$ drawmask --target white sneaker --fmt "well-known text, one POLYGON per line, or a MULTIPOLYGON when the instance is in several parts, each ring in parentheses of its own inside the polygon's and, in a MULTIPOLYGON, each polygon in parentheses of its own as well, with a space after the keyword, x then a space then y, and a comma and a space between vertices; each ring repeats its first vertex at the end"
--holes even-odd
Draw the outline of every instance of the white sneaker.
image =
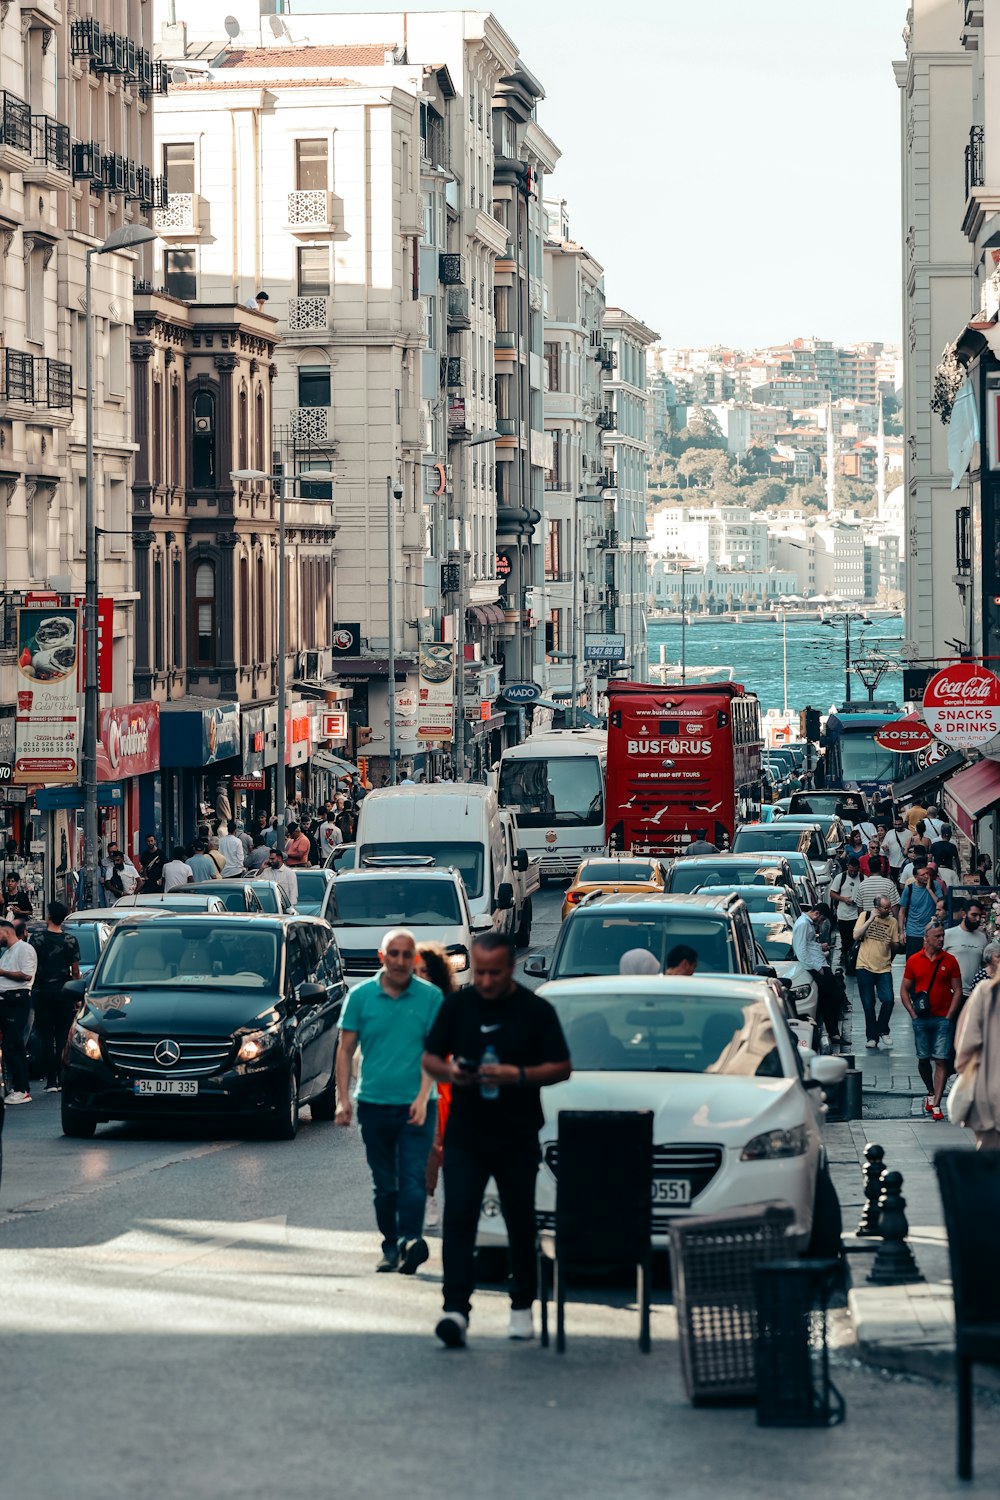
POLYGON ((525 1341, 532 1340, 535 1335, 532 1309, 515 1309, 511 1308, 508 1332, 508 1338, 512 1340, 525 1341))
POLYGON ((865 1045, 868 1050, 875 1050, 878 1048, 878 1044, 877 1040, 867 1039, 865 1045))
POLYGON ((891 1034, 887 1030, 880 1038, 881 1045, 887 1048, 891 1049, 893 1045, 891 1034))
POLYGON ((437 1336, 447 1348, 453 1349, 465 1347, 468 1324, 467 1318, 456 1312, 446 1312, 438 1322, 435 1331, 437 1336))
POLYGON ((30 1093, 22 1091, 13 1091, 7 1094, 4 1101, 6 1105, 20 1105, 32 1102, 30 1093))
POLYGON ((441 1220, 441 1214, 440 1207, 437 1200, 436 1195, 431 1195, 427 1198, 425 1210, 424 1222, 425 1228, 435 1228, 440 1226, 441 1220))

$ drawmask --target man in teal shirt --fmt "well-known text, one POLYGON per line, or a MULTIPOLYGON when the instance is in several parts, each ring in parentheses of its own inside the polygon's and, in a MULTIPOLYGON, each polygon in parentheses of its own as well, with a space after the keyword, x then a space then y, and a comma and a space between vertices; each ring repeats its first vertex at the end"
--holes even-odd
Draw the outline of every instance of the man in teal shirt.
POLYGON ((444 998, 439 988, 415 976, 416 940, 411 932, 401 929, 386 933, 378 956, 383 966, 377 975, 352 987, 342 1012, 337 1063, 337 1124, 348 1128, 354 1115, 350 1095, 351 1062, 360 1043, 362 1058, 356 1097, 359 1124, 373 1181, 376 1220, 382 1236, 382 1257, 375 1270, 412 1275, 429 1256, 422 1229, 426 1202, 426 1165, 436 1130, 436 1090, 420 1063, 426 1039, 444 998))

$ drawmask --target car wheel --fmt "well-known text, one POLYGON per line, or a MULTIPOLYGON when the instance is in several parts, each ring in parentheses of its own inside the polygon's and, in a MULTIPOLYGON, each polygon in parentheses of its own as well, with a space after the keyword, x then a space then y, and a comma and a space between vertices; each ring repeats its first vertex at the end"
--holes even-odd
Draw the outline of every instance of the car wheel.
POLYGON ((75 1109, 63 1098, 61 1105, 61 1125, 63 1135, 69 1138, 78 1139, 88 1139, 94 1136, 97 1124, 97 1118, 93 1113, 75 1109))
POLYGON ((335 1069, 329 1084, 321 1093, 311 1100, 309 1104, 312 1121, 317 1122, 326 1122, 331 1121, 335 1118, 336 1110, 336 1092, 335 1069))
POLYGON ((807 1255, 812 1259, 838 1259, 841 1254, 842 1215, 838 1196, 827 1163, 823 1163, 817 1172, 812 1229, 807 1255))
POLYGON ((267 1133, 270 1138, 276 1140, 294 1140, 297 1134, 299 1122, 299 1079, 297 1069, 293 1061, 289 1068, 282 1103, 274 1112, 267 1133))
POLYGON ((523 908, 521 921, 515 936, 515 947, 526 947, 530 944, 533 914, 530 897, 523 908))

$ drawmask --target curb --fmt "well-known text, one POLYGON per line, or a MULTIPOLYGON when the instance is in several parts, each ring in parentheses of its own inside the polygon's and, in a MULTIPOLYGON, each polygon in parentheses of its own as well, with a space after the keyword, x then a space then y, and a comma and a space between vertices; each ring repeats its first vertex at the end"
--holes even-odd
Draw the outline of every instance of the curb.
MULTIPOLYGON (((850 1286, 847 1299, 853 1325, 858 1358, 873 1367, 953 1383, 956 1379, 953 1297, 949 1282, 917 1283, 883 1287, 868 1285, 864 1280, 871 1259, 858 1247, 846 1255, 850 1286), (860 1284, 855 1283, 855 1265, 860 1284)), ((985 1391, 1000 1392, 1000 1370, 978 1364, 974 1368, 974 1384, 985 1391)), ((874 1249, 874 1241, 864 1247, 874 1249)))

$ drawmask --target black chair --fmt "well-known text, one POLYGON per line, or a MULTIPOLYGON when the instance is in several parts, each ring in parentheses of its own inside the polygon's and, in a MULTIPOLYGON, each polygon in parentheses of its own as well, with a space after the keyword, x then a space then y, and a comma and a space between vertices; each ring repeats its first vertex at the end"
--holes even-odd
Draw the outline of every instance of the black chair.
POLYGON ((972 1479, 973 1435, 972 1365, 979 1363, 1000 1367, 1000 1281, 997 1277, 995 1255, 1000 1238, 1000 1151, 947 1150, 935 1152, 935 1165, 944 1208, 953 1283, 958 1391, 958 1441, 957 1472, 960 1479, 972 1479))
POLYGON ((554 1229, 542 1226, 539 1237, 539 1255, 542 1346, 549 1344, 548 1327, 549 1266, 556 1305, 556 1349, 565 1352, 565 1322, 566 1274, 569 1266, 579 1267, 633 1264, 637 1267, 637 1298, 640 1309, 640 1350, 650 1351, 650 1298, 652 1216, 653 1115, 652 1111, 561 1111, 558 1117, 558 1142, 547 1148, 546 1159, 558 1177, 554 1229))

